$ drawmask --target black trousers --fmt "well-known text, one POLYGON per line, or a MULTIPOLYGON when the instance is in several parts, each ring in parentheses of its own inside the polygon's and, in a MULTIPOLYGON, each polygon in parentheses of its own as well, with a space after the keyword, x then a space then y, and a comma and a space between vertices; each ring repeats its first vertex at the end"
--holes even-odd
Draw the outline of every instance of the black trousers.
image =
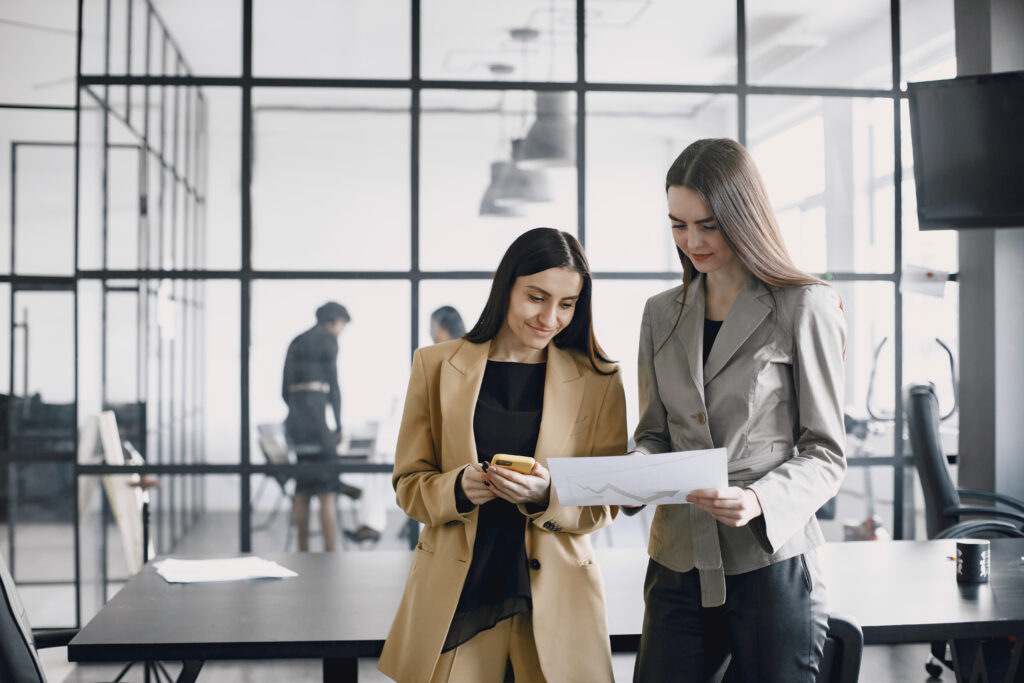
POLYGON ((816 554, 813 550, 805 554, 740 575, 726 576, 726 603, 720 607, 702 608, 698 571, 678 573, 650 560, 645 582, 645 612, 642 635, 634 673, 634 683, 688 682, 729 681, 813 683, 816 679, 827 629, 826 595, 816 554))

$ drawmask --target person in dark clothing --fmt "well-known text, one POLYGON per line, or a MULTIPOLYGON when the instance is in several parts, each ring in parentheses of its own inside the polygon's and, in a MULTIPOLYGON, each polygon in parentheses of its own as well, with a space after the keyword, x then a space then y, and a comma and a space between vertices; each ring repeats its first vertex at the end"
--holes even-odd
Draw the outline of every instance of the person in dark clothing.
POLYGON ((430 333, 434 344, 460 338, 466 333, 465 325, 458 311, 450 305, 444 305, 433 311, 430 318, 430 333))
MULTIPOLYGON (((317 324, 293 339, 288 348, 283 372, 282 395, 289 409, 285 425, 288 436, 296 451, 299 462, 330 461, 337 457, 337 445, 342 441, 341 395, 337 377, 338 337, 351 318, 345 307, 335 302, 328 302, 316 310, 317 324), (335 429, 331 430, 327 424, 326 411, 328 400, 334 417, 335 429)), ((337 532, 335 512, 338 492, 357 499, 361 492, 358 488, 344 484, 335 472, 297 475, 293 512, 297 530, 299 551, 308 551, 310 498, 315 495, 319 498, 320 516, 325 550, 334 551, 337 532)))

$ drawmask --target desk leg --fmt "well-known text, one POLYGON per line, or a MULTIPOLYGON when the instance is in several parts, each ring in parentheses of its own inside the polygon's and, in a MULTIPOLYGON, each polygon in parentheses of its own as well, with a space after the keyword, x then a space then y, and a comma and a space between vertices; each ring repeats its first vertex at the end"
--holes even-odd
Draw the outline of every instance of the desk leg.
POLYGON ((971 683, 974 679, 973 675, 977 668, 981 652, 981 639, 957 639, 949 641, 954 673, 957 683, 971 683))
POLYGON ((324 683, 356 683, 358 679, 358 659, 354 657, 350 658, 325 658, 323 661, 323 679, 324 683))
POLYGON ((1017 683, 1024 680, 1024 669, 1021 664, 1024 657, 1024 639, 1019 638, 1014 641, 1004 638, 989 638, 985 639, 964 639, 951 641, 951 648, 953 656, 953 667, 958 683, 1017 683))
POLYGON ((195 683, 196 680, 204 663, 203 661, 191 660, 183 662, 183 667, 178 676, 176 683, 195 683))

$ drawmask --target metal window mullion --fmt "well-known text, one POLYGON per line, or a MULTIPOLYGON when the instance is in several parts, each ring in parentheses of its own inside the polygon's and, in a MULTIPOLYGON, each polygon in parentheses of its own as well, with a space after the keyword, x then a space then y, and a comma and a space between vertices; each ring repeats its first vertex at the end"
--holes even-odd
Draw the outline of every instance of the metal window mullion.
MULTIPOLYGON (((131 67, 132 61, 132 34, 133 4, 132 0, 126 0, 127 7, 126 32, 126 48, 125 50, 126 62, 125 75, 132 75, 131 67)), ((130 126, 131 118, 131 86, 126 84, 125 89, 126 101, 125 116, 130 126)))
MULTIPOLYGON (((174 86, 173 103, 173 127, 170 157, 173 177, 171 200, 170 241, 169 245, 170 255, 170 264, 173 269, 179 266, 176 251, 177 245, 177 230, 179 182, 178 178, 179 162, 179 126, 180 86, 174 86)), ((176 71, 179 65, 175 63, 176 71)), ((163 262, 160 267, 165 267, 163 262)))
MULTIPOLYGON (((74 184, 73 191, 75 208, 73 218, 73 262, 76 273, 79 265, 78 244, 79 222, 79 183, 80 115, 81 87, 79 81, 81 74, 83 32, 82 23, 84 0, 77 0, 76 50, 76 77, 74 119, 74 184)), ((75 564, 75 628, 82 628, 81 543, 78 494, 79 486, 79 476, 74 476, 73 498, 75 523, 73 533, 75 564)), ((77 285, 75 289, 73 311, 73 388, 74 396, 72 412, 72 418, 77 429, 78 421, 79 367, 79 331, 77 285)), ((11 311, 13 317, 13 288, 12 286, 11 311)), ((11 371, 13 376, 13 354, 11 371)), ((11 246, 13 260, 13 242, 11 246)), ((13 351, 13 333, 11 344, 13 351)))
MULTIPOLYGON (((10 341, 9 356, 10 371, 9 376, 9 396, 13 404, 15 393, 15 338, 16 322, 15 293, 17 289, 17 280, 15 256, 16 250, 16 179, 17 165, 16 161, 17 143, 12 141, 10 147, 11 176, 10 183, 10 223, 11 227, 10 242, 10 272, 12 279, 9 294, 10 299, 9 336, 10 341)), ((16 467, 12 458, 7 458, 6 464, 8 489, 7 493, 8 563, 13 578, 15 570, 15 547, 16 487, 15 483, 16 467)), ((7 409, 7 424, 5 449, 11 451, 13 444, 14 410, 7 409)))
MULTIPOLYGON (((422 111, 421 104, 420 58, 421 42, 421 0, 411 0, 410 39, 411 43, 410 56, 411 97, 410 106, 411 117, 410 122, 410 274, 419 273, 420 267, 419 251, 420 239, 420 228, 419 215, 420 211, 419 176, 420 140, 422 111)), ((410 278, 410 358, 419 344, 419 332, 420 284, 419 280, 410 278)))
POLYGON ((581 245, 586 248, 586 110, 586 77, 585 42, 586 28, 585 0, 576 0, 576 57, 577 61, 576 80, 576 128, 575 133, 577 192, 577 237, 581 245))
POLYGON ((738 142, 745 147, 747 142, 747 90, 748 86, 747 77, 747 38, 746 23, 745 0, 736 0, 737 50, 737 120, 738 142))
POLYGON ((253 0, 243 0, 242 72, 241 173, 241 241, 240 320, 240 463, 241 472, 240 491, 239 539, 241 552, 251 552, 251 512, 249 502, 251 495, 248 471, 250 464, 249 376, 250 372, 251 314, 251 274, 252 270, 251 249, 252 245, 251 196, 252 124, 252 24, 253 0))
MULTIPOLYGON (((194 185, 191 166, 192 160, 191 138, 192 134, 192 88, 187 86, 185 91, 184 154, 182 173, 187 189, 190 179, 194 185)), ((182 220, 183 236, 181 262, 181 267, 187 270, 190 266, 188 256, 190 240, 189 232, 191 228, 189 199, 190 195, 186 190, 182 195, 182 220)))
MULTIPOLYGON (((905 537, 904 505, 905 491, 905 467, 902 462, 904 423, 902 394, 903 374, 903 298, 901 289, 902 267, 902 166, 901 98, 893 96, 894 170, 893 174, 894 192, 894 268, 896 276, 894 306, 894 408, 893 453, 898 463, 894 467, 894 539, 900 540, 905 537)), ((900 0, 890 0, 892 52, 892 87, 894 92, 898 92, 901 76, 900 0)))

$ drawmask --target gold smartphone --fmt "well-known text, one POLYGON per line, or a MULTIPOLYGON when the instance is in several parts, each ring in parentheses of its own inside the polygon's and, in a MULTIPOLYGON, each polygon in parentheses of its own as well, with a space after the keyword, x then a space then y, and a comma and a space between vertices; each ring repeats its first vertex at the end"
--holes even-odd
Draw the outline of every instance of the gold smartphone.
POLYGON ((506 454, 495 454, 490 463, 491 466, 504 467, 527 475, 531 473, 535 462, 534 458, 525 456, 506 454))

